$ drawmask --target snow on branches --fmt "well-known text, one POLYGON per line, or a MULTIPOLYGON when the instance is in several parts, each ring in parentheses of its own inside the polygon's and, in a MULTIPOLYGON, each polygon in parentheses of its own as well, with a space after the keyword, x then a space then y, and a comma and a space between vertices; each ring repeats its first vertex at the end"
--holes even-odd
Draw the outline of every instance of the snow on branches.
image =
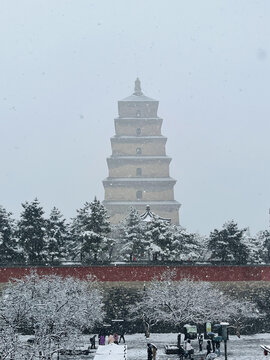
POLYGON ((126 260, 132 261, 135 259, 140 259, 144 258, 147 248, 148 243, 144 235, 145 230, 141 219, 139 213, 136 209, 131 207, 129 214, 121 224, 121 232, 122 230, 121 239, 121 244, 119 247, 119 252, 122 257, 126 260))
POLYGON ((93 202, 86 202, 83 207, 77 211, 77 216, 72 221, 70 232, 71 241, 70 244, 70 252, 73 259, 77 258, 79 256, 82 263, 87 263, 92 261, 97 262, 95 261, 108 260, 110 257, 110 249, 113 244, 113 242, 109 235, 111 231, 111 227, 108 218, 107 211, 103 205, 95 198, 93 202))
POLYGON ((0 205, 0 261, 4 264, 57 265, 69 261, 74 261, 89 264, 99 262, 124 261, 159 261, 187 263, 209 262, 215 264, 224 264, 237 265, 270 263, 270 234, 269 230, 262 231, 251 237, 248 228, 241 229, 235 221, 226 222, 221 229, 214 229, 208 237, 190 232, 180 226, 171 224, 152 212, 151 219, 145 220, 136 209, 131 208, 125 219, 120 224, 111 225, 107 211, 103 204, 95 198, 92 202, 86 202, 68 224, 60 211, 54 207, 47 219, 38 199, 22 204, 23 210, 18 221, 13 219, 10 213, 0 205))
MULTIPOLYGON (((86 281, 72 278, 62 278, 58 276, 39 276, 34 271, 31 274, 26 276, 22 279, 18 279, 11 283, 3 292, 0 304, 0 317, 1 331, 0 336, 7 339, 7 343, 11 344, 14 352, 14 359, 19 359, 23 358, 21 354, 25 354, 27 359, 43 356, 42 359, 51 359, 52 355, 63 348, 74 348, 78 337, 84 329, 91 329, 95 323, 102 321, 104 315, 102 308, 102 294, 96 282, 90 278, 86 281), (34 340, 32 344, 21 344, 18 339, 18 334, 26 330, 33 332, 34 336, 34 340), (18 355, 15 349, 20 349, 18 355)), ((4 345, 0 346, 0 354, 4 359, 9 349, 5 349, 4 345)))
POLYGON ((160 322, 172 324, 177 327, 186 323, 203 323, 207 321, 225 321, 237 319, 240 317, 258 317, 258 312, 256 312, 254 304, 244 301, 239 301, 231 298, 225 295, 212 284, 208 282, 195 281, 186 278, 180 281, 174 281, 175 273, 168 271, 162 274, 161 279, 154 279, 144 290, 140 301, 130 308, 130 314, 131 318, 139 318, 152 325, 160 322))

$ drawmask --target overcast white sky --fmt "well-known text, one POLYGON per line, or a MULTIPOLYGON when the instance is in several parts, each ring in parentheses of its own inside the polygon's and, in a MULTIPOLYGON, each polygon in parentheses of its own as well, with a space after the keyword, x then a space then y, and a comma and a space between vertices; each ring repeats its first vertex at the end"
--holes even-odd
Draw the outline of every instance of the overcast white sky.
POLYGON ((111 155, 110 137, 114 135, 114 119, 117 115, 117 101, 131 94, 135 78, 139 76, 145 94, 160 101, 159 116, 163 117, 163 135, 168 136, 167 153, 172 157, 171 174, 177 181, 174 198, 181 203, 180 222, 190 231, 198 231, 205 234, 232 218, 242 226, 249 226, 252 234, 269 226, 268 209, 270 205, 269 122, 270 108, 269 94, 270 80, 270 1, 228 0, 181 1, 133 0, 71 0, 0 0, 0 149, 1 153, 0 174, 0 203, 17 217, 21 211, 21 203, 38 197, 47 214, 53 206, 57 206, 67 218, 75 215, 75 210, 95 197, 104 200, 102 180, 108 175, 106 157, 111 155))

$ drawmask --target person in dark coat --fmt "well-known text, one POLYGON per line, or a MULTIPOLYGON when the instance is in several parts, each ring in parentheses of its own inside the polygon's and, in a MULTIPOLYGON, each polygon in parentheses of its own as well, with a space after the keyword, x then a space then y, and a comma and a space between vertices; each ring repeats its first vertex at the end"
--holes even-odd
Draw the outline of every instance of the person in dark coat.
POLYGON ((212 349, 210 340, 207 341, 206 351, 207 349, 207 354, 206 354, 207 356, 210 352, 211 354, 212 349))
POLYGON ((203 342, 203 336, 201 333, 198 338, 199 347, 199 351, 202 352, 203 342))
POLYGON ((157 347, 153 344, 151 344, 152 348, 152 356, 153 360, 156 360, 157 352, 157 347))
POLYGON ((125 333, 124 329, 121 328, 120 331, 119 344, 120 344, 122 338, 124 343, 125 343, 125 336, 124 338, 125 333))
POLYGON ((212 341, 212 350, 214 354, 215 352, 215 340, 213 336, 212 341))
POLYGON ((216 353, 219 358, 220 355, 220 342, 218 339, 216 342, 216 353))
POLYGON ((148 343, 147 344, 147 360, 151 360, 153 359, 152 344, 148 343))
POLYGON ((93 349, 96 349, 95 342, 96 335, 92 336, 94 337, 90 337, 90 341, 91 347, 89 348, 93 349))

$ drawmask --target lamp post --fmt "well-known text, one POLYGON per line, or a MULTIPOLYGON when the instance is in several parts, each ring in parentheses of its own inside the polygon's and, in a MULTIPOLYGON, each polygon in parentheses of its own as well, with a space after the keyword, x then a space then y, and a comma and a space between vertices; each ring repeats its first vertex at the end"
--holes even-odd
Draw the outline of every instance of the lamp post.
POLYGON ((229 359, 227 357, 227 347, 228 333, 228 329, 229 323, 225 322, 221 322, 220 324, 222 328, 222 337, 224 341, 224 346, 225 360, 229 359))

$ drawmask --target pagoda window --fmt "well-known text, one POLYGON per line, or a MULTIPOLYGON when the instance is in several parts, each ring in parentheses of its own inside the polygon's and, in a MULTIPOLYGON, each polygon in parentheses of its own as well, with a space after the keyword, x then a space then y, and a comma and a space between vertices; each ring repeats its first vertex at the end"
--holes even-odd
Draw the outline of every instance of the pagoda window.
POLYGON ((136 176, 141 176, 142 174, 142 169, 141 168, 137 168, 136 171, 136 176))
POLYGON ((141 135, 141 128, 137 128, 136 130, 136 134, 137 136, 141 135))
POLYGON ((143 154, 142 153, 142 152, 141 148, 137 148, 136 150, 136 154, 139 155, 143 154))
POLYGON ((141 111, 139 110, 137 110, 136 115, 137 117, 141 117, 141 111))
POLYGON ((137 200, 143 199, 142 198, 142 191, 140 190, 136 192, 136 196, 137 200))

